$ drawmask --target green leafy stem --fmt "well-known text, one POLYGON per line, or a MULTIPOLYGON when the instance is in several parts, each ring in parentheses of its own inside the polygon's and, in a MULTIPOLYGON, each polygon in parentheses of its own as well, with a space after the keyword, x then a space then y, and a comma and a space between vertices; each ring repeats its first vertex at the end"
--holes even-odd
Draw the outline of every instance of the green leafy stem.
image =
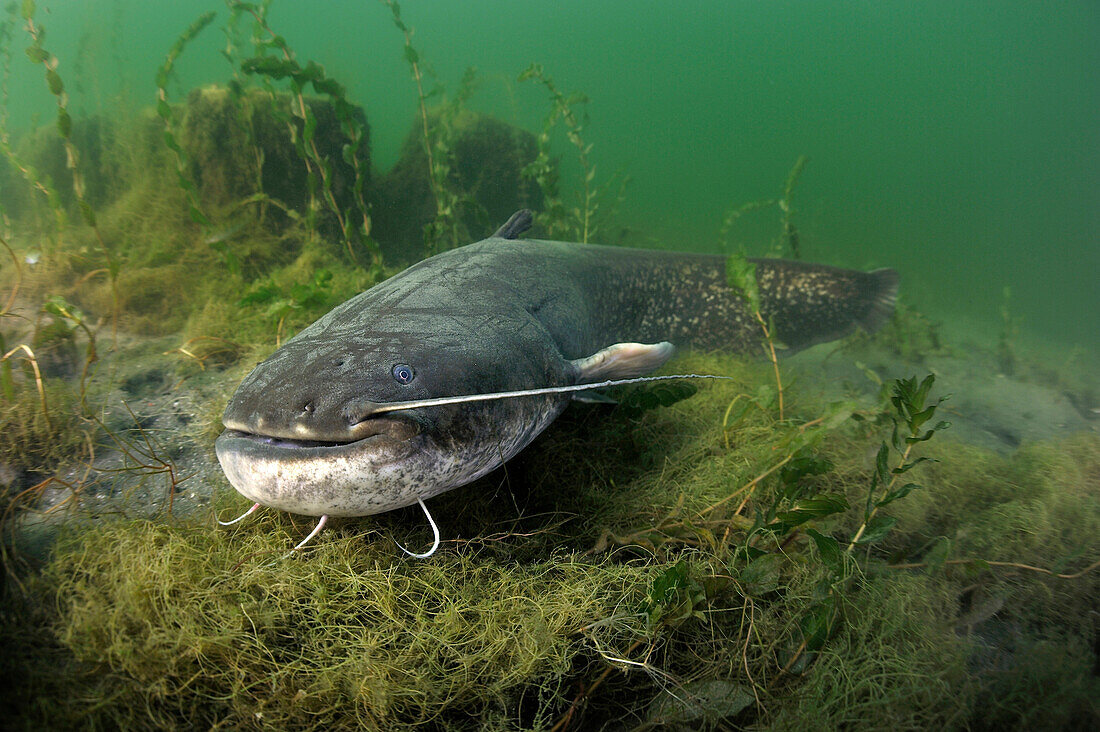
POLYGON ((533 63, 517 77, 520 82, 531 80, 543 85, 551 95, 551 111, 544 120, 543 129, 537 137, 538 152, 535 160, 523 169, 523 174, 535 180, 542 187, 546 209, 546 222, 552 236, 556 227, 563 226, 568 217, 558 189, 557 171, 552 159, 550 149, 551 132, 559 120, 565 122, 567 139, 577 150, 583 176, 583 192, 581 198, 581 205, 572 211, 581 241, 587 243, 594 232, 593 219, 598 207, 598 194, 594 183, 596 170, 589 157, 593 145, 584 141, 583 134, 584 128, 575 111, 576 106, 588 103, 588 97, 580 92, 567 96, 559 90, 552 78, 545 73, 541 64, 533 63))
POLYGON ((296 148, 307 165, 307 178, 311 196, 315 201, 319 193, 336 219, 350 256, 355 260, 354 245, 357 240, 367 248, 373 268, 380 268, 382 260, 381 250, 371 238, 371 216, 363 191, 367 173, 360 159, 364 142, 364 125, 355 114, 355 106, 348 101, 345 87, 327 75, 323 66, 309 60, 304 67, 296 59, 286 40, 271 29, 263 12, 255 4, 232 2, 230 7, 250 13, 268 37, 259 43, 261 54, 241 62, 242 72, 275 80, 288 79, 295 98, 294 114, 302 120, 303 126, 301 137, 295 137, 296 148), (353 193, 360 220, 357 227, 351 220, 355 212, 341 210, 332 189, 333 165, 318 149, 315 138, 317 120, 304 96, 304 90, 308 84, 317 93, 327 96, 332 102, 335 116, 349 141, 342 149, 342 158, 354 171, 353 193), (279 50, 281 58, 262 54, 264 47, 279 50))
POLYGON ((57 104, 57 130, 62 139, 67 157, 67 165, 72 175, 73 189, 83 221, 91 228, 104 255, 111 287, 113 304, 112 325, 117 336, 117 331, 119 304, 117 282, 119 270, 119 263, 106 243, 98 227, 94 210, 86 198, 84 181, 79 164, 79 153, 72 139, 72 119, 68 111, 68 98, 63 81, 57 70, 59 65, 58 59, 43 46, 45 31, 35 20, 36 5, 32 0, 23 0, 22 12, 32 44, 25 50, 31 61, 43 65, 47 85, 57 104))
MULTIPOLYGON (((157 113, 165 125, 164 139, 166 145, 173 153, 176 163, 178 185, 187 195, 190 218, 208 232, 212 227, 212 222, 202 209, 195 183, 191 180, 187 171, 187 159, 174 133, 175 122, 172 108, 168 101, 167 85, 178 59, 188 44, 196 38, 213 20, 216 15, 214 11, 209 11, 198 18, 179 35, 168 52, 163 63, 158 70, 155 79, 157 90, 157 113)), ((224 241, 212 241, 209 246, 219 253, 229 270, 234 274, 238 274, 240 270, 239 260, 224 241)))

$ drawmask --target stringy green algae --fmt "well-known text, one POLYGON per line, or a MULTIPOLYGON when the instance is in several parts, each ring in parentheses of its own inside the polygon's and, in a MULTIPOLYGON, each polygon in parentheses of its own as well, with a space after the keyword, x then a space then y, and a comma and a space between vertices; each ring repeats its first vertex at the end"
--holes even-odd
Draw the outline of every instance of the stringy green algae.
MULTIPOLYGON (((752 604, 729 588, 700 605, 700 616, 648 627, 643 613, 652 583, 682 559, 693 582, 737 570, 689 533, 663 543, 646 530, 674 511, 696 511, 743 485, 771 461, 782 430, 760 409, 727 435, 720 427, 727 405, 765 370, 722 358, 692 357, 677 365, 695 370, 734 372, 740 382, 707 385, 693 398, 637 417, 578 404, 549 435, 508 465, 507 486, 495 478, 432 500, 448 541, 430 561, 400 557, 393 540, 415 547, 429 536, 416 508, 338 523, 301 556, 283 556, 312 524, 271 511, 233 528, 106 519, 61 541, 42 575, 25 577, 29 594, 12 593, 7 606, 5 675, 15 678, 25 701, 18 718, 35 722, 171 728, 212 726, 317 729, 352 723, 375 729, 438 728, 550 729, 577 702, 585 725, 616 721, 628 726, 687 718, 695 726, 717 718, 677 710, 675 698, 698 698, 699 683, 717 683, 727 698, 751 700, 731 726, 786 728, 922 729, 934 726, 990 728, 1025 721, 1078 725, 1096 717, 1099 685, 1090 667, 1097 630, 1091 607, 1100 590, 1097 573, 1066 581, 1027 572, 973 568, 896 570, 873 559, 842 596, 837 627, 820 652, 786 674, 778 673, 798 644, 798 622, 814 601, 822 571, 805 536, 791 544, 770 588, 752 593, 752 604), (618 547, 592 554, 604 531, 643 537, 652 548, 618 547), (588 695, 614 657, 647 665, 611 674, 588 695)), ((1100 439, 1086 434, 1060 442, 1027 446, 1008 458, 945 442, 929 452, 943 460, 921 475, 926 489, 890 507, 899 524, 876 556, 902 552, 921 558, 921 547, 944 536, 952 542, 950 556, 1080 568, 1098 552, 1100 439)), ((824 445, 837 466, 821 479, 857 504, 866 487, 874 428, 835 431, 824 445)), ((861 515, 855 510, 819 530, 850 537, 861 515)), ((232 516, 244 502, 225 493, 218 514, 232 516)), ((794 412, 821 413, 794 390, 794 412)))
MULTIPOLYGON (((139 712, 130 722, 204 726, 220 719, 234 726, 253 719, 279 728, 285 724, 317 726, 351 719, 381 727, 426 720, 459 708, 476 715, 512 707, 518 687, 565 674, 576 651, 575 632, 585 623, 604 614, 646 578, 643 568, 618 565, 601 566, 573 557, 511 567, 447 552, 432 562, 411 563, 398 559, 390 542, 379 538, 365 546, 355 532, 329 536, 305 561, 280 559, 288 535, 266 520, 248 534, 178 529, 151 523, 111 529, 83 541, 85 552, 64 554, 51 568, 67 621, 60 638, 81 661, 110 668, 127 680, 120 691, 151 712, 151 720, 139 712), (233 566, 254 551, 264 553, 263 560, 233 566)), ((113 703, 112 717, 132 705, 113 703)))

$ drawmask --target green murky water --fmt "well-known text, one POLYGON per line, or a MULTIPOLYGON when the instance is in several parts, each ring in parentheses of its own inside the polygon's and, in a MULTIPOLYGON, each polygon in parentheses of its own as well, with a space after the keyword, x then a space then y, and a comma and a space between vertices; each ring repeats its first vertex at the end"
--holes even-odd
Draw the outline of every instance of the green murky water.
MULTIPOLYGON (((1100 8, 1086 0, 1048 6, 1029 2, 599 2, 410 2, 403 6, 417 46, 439 82, 453 89, 466 67, 477 67, 480 84, 470 106, 536 131, 547 108, 542 90, 514 80, 529 63, 539 61, 563 89, 589 95, 587 138, 600 173, 623 172, 631 178, 621 218, 675 247, 713 251, 724 213, 736 203, 775 196, 791 163, 803 153, 811 159, 798 189, 797 218, 807 258, 859 266, 894 266, 904 273, 904 297, 941 317, 997 324, 1005 286, 1026 332, 1093 347, 1100 332, 1098 218, 1100 214, 1100 8)), ((226 80, 231 70, 219 53, 227 10, 217 2, 96 2, 40 2, 49 48, 58 56, 75 112, 128 113, 155 100, 154 73, 174 39, 201 11, 217 9, 221 16, 182 56, 171 92, 226 80)), ((274 3, 270 20, 302 59, 318 60, 366 108, 377 167, 391 165, 416 113, 416 95, 388 9, 375 2, 274 3)), ((14 47, 8 102, 10 126, 17 131, 50 121, 53 103, 38 69, 26 63, 21 32, 14 47)), ((749 222, 737 232, 751 250, 773 232, 749 222)))

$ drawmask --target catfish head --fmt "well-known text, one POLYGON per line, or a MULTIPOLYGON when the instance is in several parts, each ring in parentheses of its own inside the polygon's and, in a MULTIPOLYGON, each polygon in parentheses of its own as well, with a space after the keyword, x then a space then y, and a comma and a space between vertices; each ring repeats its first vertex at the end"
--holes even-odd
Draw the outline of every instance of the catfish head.
POLYGON ((253 502, 303 515, 362 516, 403 507, 471 481, 492 470, 524 447, 567 406, 569 394, 547 394, 511 399, 415 407, 378 412, 380 406, 452 396, 576 384, 581 372, 575 364, 562 356, 541 324, 523 309, 490 317, 468 302, 427 309, 413 304, 372 310, 375 288, 343 304, 290 340, 247 376, 227 405, 223 419, 225 430, 216 443, 217 456, 232 486, 253 502))

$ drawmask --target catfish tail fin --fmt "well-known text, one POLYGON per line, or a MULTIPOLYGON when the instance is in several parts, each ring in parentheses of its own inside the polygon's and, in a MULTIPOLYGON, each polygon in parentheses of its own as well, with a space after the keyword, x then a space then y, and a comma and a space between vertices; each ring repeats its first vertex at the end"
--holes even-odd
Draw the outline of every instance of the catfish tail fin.
POLYGON ((892 316, 895 309, 900 278, 896 270, 885 268, 866 273, 866 296, 867 308, 863 315, 858 320, 861 327, 869 333, 873 333, 886 324, 892 316))

